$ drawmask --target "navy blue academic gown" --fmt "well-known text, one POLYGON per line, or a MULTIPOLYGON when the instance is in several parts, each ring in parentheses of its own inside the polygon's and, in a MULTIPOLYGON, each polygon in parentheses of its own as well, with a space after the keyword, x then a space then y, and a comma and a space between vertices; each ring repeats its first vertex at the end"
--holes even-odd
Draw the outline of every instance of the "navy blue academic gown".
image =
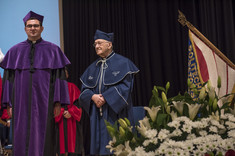
POLYGON ((110 153, 106 146, 111 139, 107 131, 104 119, 113 124, 114 122, 120 118, 127 117, 133 124, 133 115, 131 95, 133 85, 134 75, 140 70, 130 60, 120 55, 113 52, 105 59, 99 58, 89 66, 83 74, 80 79, 82 83, 81 93, 79 99, 81 105, 84 109, 90 116, 91 140, 90 154, 95 154, 106 155, 110 153), (100 113, 100 109, 95 106, 94 102, 90 99, 95 94, 102 94, 106 101, 106 102, 102 107, 102 114, 100 113))

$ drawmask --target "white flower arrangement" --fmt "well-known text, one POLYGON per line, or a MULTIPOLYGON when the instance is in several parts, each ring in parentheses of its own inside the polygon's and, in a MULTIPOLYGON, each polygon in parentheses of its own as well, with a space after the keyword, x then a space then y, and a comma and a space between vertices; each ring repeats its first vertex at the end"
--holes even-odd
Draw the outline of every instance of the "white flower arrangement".
POLYGON ((170 155, 175 156, 185 155, 183 156, 198 155, 225 155, 226 152, 234 152, 235 146, 235 115, 233 114, 235 110, 230 108, 229 104, 226 100, 229 95, 221 97, 217 96, 214 88, 210 86, 210 82, 204 84, 200 92, 195 90, 195 87, 189 83, 188 85, 190 89, 194 90, 195 95, 199 95, 197 99, 193 99, 188 93, 167 99, 167 92, 170 86, 169 81, 165 88, 154 86, 153 95, 150 101, 149 107, 143 107, 149 113, 133 128, 128 119, 118 119, 119 127, 116 121, 115 125, 105 122, 109 133, 112 139, 106 147, 107 148, 116 155, 123 156, 151 156, 162 155, 166 156, 170 155), (161 97, 160 99, 158 90, 162 91, 161 97), (223 101, 221 108, 218 103, 223 101))

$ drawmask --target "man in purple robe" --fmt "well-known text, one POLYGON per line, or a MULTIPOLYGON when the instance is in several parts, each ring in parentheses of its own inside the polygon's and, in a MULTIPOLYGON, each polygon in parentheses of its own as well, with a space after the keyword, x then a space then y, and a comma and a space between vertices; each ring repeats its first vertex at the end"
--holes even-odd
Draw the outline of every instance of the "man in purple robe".
POLYGON ((105 121, 106 120, 112 124, 120 118, 128 118, 133 125, 133 115, 131 94, 133 87, 134 75, 140 71, 129 59, 114 52, 112 47, 113 37, 113 33, 107 33, 97 30, 94 37, 94 45, 97 55, 101 57, 91 64, 86 70, 81 77, 82 86, 81 93, 79 99, 81 105, 85 111, 89 114, 90 118, 91 135, 90 150, 90 154, 95 155, 109 155, 110 151, 106 147, 111 138, 110 138, 106 128, 105 121))
POLYGON ((43 16, 30 11, 23 19, 25 26, 25 31, 28 37, 28 39, 12 47, 7 53, 0 65, 4 69, 2 103, 2 107, 7 107, 9 113, 12 117, 13 127, 13 156, 55 156, 55 151, 54 147, 55 143, 55 127, 54 116, 59 115, 61 106, 70 103, 69 98, 68 89, 65 72, 65 66, 70 63, 64 54, 58 46, 42 39, 41 34, 43 30, 43 16))

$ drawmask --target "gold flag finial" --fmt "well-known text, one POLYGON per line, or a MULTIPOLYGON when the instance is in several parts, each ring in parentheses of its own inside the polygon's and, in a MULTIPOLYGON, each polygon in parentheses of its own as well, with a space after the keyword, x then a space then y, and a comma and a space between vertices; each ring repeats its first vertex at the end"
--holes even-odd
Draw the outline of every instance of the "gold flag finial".
POLYGON ((188 21, 187 20, 184 14, 179 10, 178 11, 179 13, 178 18, 178 22, 182 24, 181 25, 185 26, 186 24, 190 29, 194 29, 194 26, 188 21))
POLYGON ((179 12, 178 19, 179 24, 180 23, 184 26, 185 26, 187 21, 185 15, 179 10, 177 11, 179 12))

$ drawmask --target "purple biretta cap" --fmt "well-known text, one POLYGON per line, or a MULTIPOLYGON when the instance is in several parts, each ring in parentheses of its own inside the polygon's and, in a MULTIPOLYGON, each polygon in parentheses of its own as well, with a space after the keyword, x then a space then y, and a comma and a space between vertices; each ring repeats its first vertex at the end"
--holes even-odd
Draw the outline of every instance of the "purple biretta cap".
POLYGON ((23 19, 24 23, 25 23, 31 18, 35 18, 38 19, 42 24, 44 16, 38 14, 32 11, 30 11, 23 19))
POLYGON ((94 36, 94 40, 101 39, 107 40, 108 41, 113 42, 113 39, 114 33, 106 33, 97 29, 94 36))

